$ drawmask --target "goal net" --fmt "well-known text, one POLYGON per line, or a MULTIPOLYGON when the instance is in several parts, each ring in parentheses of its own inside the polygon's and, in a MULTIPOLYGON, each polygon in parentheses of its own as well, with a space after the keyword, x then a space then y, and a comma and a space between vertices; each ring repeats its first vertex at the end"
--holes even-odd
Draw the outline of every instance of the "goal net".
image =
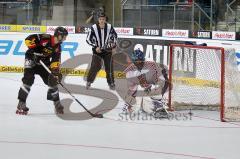
POLYGON ((169 105, 170 109, 176 110, 181 109, 192 109, 215 110, 219 110, 220 114, 221 121, 240 121, 240 69, 238 71, 236 54, 234 49, 226 49, 219 47, 213 47, 189 45, 173 44, 170 49, 169 79, 171 83, 171 88, 169 92, 169 105))

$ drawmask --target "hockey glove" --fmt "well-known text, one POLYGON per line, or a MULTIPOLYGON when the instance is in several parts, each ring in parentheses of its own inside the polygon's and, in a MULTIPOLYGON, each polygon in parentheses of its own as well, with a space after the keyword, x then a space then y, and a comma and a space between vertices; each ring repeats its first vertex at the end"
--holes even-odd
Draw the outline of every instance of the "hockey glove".
POLYGON ((52 87, 56 86, 57 84, 61 82, 62 78, 62 75, 60 71, 56 70, 52 70, 52 72, 53 73, 49 74, 48 81, 49 86, 52 87))

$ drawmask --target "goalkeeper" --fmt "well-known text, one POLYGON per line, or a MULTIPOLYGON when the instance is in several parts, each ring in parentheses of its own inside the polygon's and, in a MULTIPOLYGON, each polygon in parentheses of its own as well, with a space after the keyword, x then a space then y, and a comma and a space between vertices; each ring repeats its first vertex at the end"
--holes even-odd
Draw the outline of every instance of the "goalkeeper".
POLYGON ((157 118, 159 114, 165 116, 168 114, 167 109, 167 104, 163 97, 167 90, 169 85, 167 71, 165 66, 163 65, 158 66, 155 62, 145 61, 144 54, 139 48, 132 53, 132 63, 125 69, 126 77, 128 85, 128 90, 125 99, 126 103, 125 104, 124 111, 130 112, 135 112, 142 109, 145 112, 157 118), (142 99, 137 97, 138 86, 143 87, 144 93, 142 99))

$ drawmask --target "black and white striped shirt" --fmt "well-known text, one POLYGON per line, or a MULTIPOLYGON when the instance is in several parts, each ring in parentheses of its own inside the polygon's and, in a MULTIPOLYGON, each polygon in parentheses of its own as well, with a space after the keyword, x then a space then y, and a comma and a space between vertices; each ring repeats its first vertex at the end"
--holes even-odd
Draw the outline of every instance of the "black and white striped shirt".
POLYGON ((87 43, 93 47, 93 48, 100 47, 102 49, 111 49, 116 47, 117 39, 117 34, 111 24, 107 23, 106 23, 104 28, 102 30, 98 24, 96 24, 92 25, 91 29, 88 34, 86 39, 87 43))

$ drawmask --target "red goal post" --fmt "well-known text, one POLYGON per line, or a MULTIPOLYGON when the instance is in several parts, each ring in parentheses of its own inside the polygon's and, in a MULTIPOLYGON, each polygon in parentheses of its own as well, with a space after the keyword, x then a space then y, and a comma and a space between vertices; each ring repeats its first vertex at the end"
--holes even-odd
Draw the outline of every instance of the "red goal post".
POLYGON ((170 45, 169 72, 169 80, 171 84, 169 91, 169 108, 173 110, 176 109, 202 109, 206 110, 211 109, 220 110, 220 117, 221 121, 240 121, 240 107, 238 103, 240 100, 240 91, 235 86, 239 87, 240 83, 237 81, 240 81, 240 72, 235 71, 235 61, 230 59, 234 59, 235 52, 234 49, 225 49, 221 47, 214 47, 193 45, 175 44, 170 45), (235 74, 237 77, 234 82, 229 80, 235 74), (230 100, 234 97, 233 101, 230 100), (232 73, 234 69, 234 74, 232 73))

